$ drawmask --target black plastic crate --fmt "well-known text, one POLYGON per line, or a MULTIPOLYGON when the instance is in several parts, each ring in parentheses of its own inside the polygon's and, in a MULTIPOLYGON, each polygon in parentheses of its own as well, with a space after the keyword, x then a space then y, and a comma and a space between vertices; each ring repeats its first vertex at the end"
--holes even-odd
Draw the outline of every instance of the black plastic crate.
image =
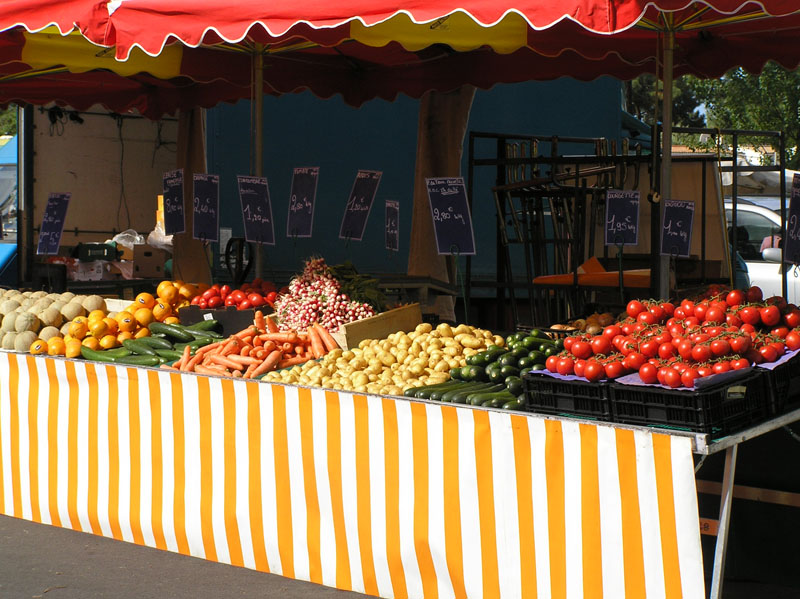
POLYGON ((737 378, 720 376, 720 383, 694 391, 666 389, 659 386, 628 385, 617 383, 610 384, 610 401, 613 412, 613 420, 620 423, 662 427, 708 434, 718 438, 766 420, 771 414, 770 404, 771 400, 768 378, 761 369, 752 369, 737 378))
POLYGON ((612 416, 612 411, 609 398, 609 385, 605 383, 592 383, 581 381, 563 380, 533 371, 525 374, 523 378, 524 397, 526 402, 525 409, 531 412, 555 415, 573 416, 604 421, 609 421, 612 416))
POLYGON ((800 358, 796 357, 770 370, 763 369, 768 382, 771 399, 771 410, 775 416, 792 410, 800 406, 800 358))

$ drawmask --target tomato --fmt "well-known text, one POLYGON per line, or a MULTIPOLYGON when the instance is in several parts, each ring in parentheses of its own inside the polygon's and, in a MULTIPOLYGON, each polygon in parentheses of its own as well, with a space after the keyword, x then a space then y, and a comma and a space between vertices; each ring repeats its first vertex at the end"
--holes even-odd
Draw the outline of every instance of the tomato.
POLYGON ((657 370, 655 366, 649 363, 644 363, 639 369, 639 376, 642 381, 647 384, 653 384, 658 382, 657 375, 657 370))
POLYGON ((686 314, 688 317, 693 312, 695 305, 691 300, 683 299, 680 305, 681 308, 686 314))
POLYGON ((276 291, 273 290, 266 294, 265 298, 266 302, 270 304, 270 305, 274 304, 278 294, 276 291))
POLYGON ((654 339, 649 339, 640 344, 639 350, 645 357, 650 358, 655 357, 657 354, 659 345, 654 339))
POLYGON ((198 303, 201 298, 201 296, 197 295, 199 296, 194 296, 190 302, 191 305, 198 305, 198 303))
MULTIPOLYGON (((750 348, 752 343, 751 338, 747 335, 743 335, 739 336, 730 338, 729 342, 732 352, 741 356, 747 353, 750 348)), ((800 334, 798 334, 798 338, 800 341, 800 334)))
POLYGON ((208 308, 214 309, 220 307, 223 303, 222 298, 218 295, 211 297, 207 300, 207 304, 208 308))
POLYGON ((740 290, 731 290, 726 296, 725 301, 728 306, 737 306, 745 302, 745 293, 740 290))
POLYGON ((713 374, 713 369, 711 366, 707 365, 702 365, 697 368, 697 371, 700 378, 709 376, 713 374))
POLYGON ((694 309, 693 314, 701 323, 705 319, 706 313, 708 309, 708 303, 698 303, 694 309))
POLYGON ((233 296, 229 295, 225 298, 224 302, 224 306, 235 306, 236 302, 233 296))
POLYGON ((758 352, 762 358, 764 362, 772 362, 776 361, 778 357, 778 353, 775 347, 771 345, 765 345, 758 350, 758 352))
POLYGON ((728 326, 737 327, 737 328, 742 325, 742 321, 737 314, 732 313, 728 313, 726 316, 726 321, 725 321, 728 326))
POLYGON ((605 364, 604 368, 605 374, 609 379, 614 379, 619 377, 625 374, 625 368, 622 362, 618 360, 614 360, 605 364))
POLYGON ((694 382, 699 376, 697 369, 693 368, 687 368, 681 375, 680 379, 683 386, 689 388, 694 387, 694 382))
POLYGON ((771 330, 770 333, 773 337, 778 337, 784 340, 790 329, 785 326, 780 326, 771 330))
POLYGON ((661 321, 665 316, 665 311, 658 305, 655 304, 649 307, 648 311, 654 315, 657 321, 661 321))
POLYGON ((686 313, 682 307, 676 307, 673 313, 673 318, 674 318, 679 321, 684 319, 686 317, 686 313))
POLYGON ((592 347, 589 342, 584 341, 580 340, 572 343, 571 353, 577 358, 581 359, 585 359, 589 358, 593 354, 592 347))
POLYGON ((224 297, 225 297, 230 294, 231 290, 230 286, 226 284, 224 284, 219 288, 220 290, 220 295, 224 297))
POLYGON ((623 366, 629 370, 638 370, 646 363, 646 359, 644 355, 638 352, 632 351, 623 359, 623 366))
POLYGON ((254 292, 249 294, 247 298, 250 303, 252 307, 258 307, 264 304, 264 299, 262 295, 254 292))
POLYGON ((658 350, 658 356, 662 359, 667 359, 675 355, 677 352, 676 348, 673 346, 671 342, 666 342, 659 345, 658 350))
POLYGON ((219 285, 221 284, 215 283, 211 285, 211 288, 218 290, 220 290, 221 286, 219 285))
POLYGON ((764 358, 759 351, 752 347, 746 352, 745 358, 751 363, 754 364, 760 364, 764 362, 764 358))
POLYGON ((586 360, 579 359, 574 361, 574 374, 578 376, 583 377, 585 372, 586 360))
POLYGON ((782 342, 776 341, 769 344, 769 346, 774 348, 776 350, 778 358, 782 357, 786 352, 786 345, 782 342))
POLYGON ((710 336, 705 333, 695 333, 689 337, 691 341, 696 344, 702 343, 710 340, 710 336))
POLYGON ((761 321, 760 313, 758 308, 750 306, 747 306, 739 311, 738 315, 744 324, 748 324, 754 326, 758 325, 761 321))
POLYGON ((800 309, 795 308, 783 315, 783 321, 786 326, 791 329, 796 328, 800 326, 800 309))
POLYGON ((627 323, 622 325, 621 326, 622 331, 625 335, 629 335, 634 332, 634 327, 636 326, 632 323, 627 323))
POLYGON ((229 296, 233 298, 236 303, 238 304, 245 300, 246 298, 246 294, 241 289, 237 289, 233 291, 232 291, 229 296))
POLYGON ((759 309, 759 315, 763 324, 770 327, 777 325, 780 321, 781 317, 780 309, 776 305, 771 305, 759 309))
POLYGON ((723 327, 719 326, 711 326, 704 329, 705 334, 706 334, 713 338, 718 336, 724 332, 723 327))
POLYGON ((724 356, 729 354, 731 350, 731 345, 727 340, 723 339, 716 339, 710 343, 710 347, 713 354, 718 357, 724 356))
POLYGON ((605 374, 605 370, 602 364, 595 360, 587 360, 584 371, 584 375, 586 379, 592 382, 597 381, 602 379, 605 374))
POLYGON ((570 375, 574 373, 574 359, 567 357, 562 357, 557 360, 556 369, 558 374, 565 375, 570 375))
POLYGON ((246 299, 239 303, 237 307, 239 310, 243 310, 250 309, 252 306, 249 300, 246 299))
POLYGON ((689 340, 684 340, 678 345, 677 349, 678 353, 682 359, 687 360, 692 359, 692 350, 694 346, 693 342, 689 340))
POLYGON ((795 351, 800 349, 800 332, 793 330, 788 333, 785 339, 785 343, 787 347, 790 351, 795 351))
POLYGON ((674 313, 675 309, 675 305, 670 302, 664 302, 658 305, 663 310, 666 315, 671 317, 674 313))
POLYGON ((212 287, 204 291, 201 295, 202 299, 208 300, 213 297, 218 296, 219 296, 219 291, 216 289, 212 287))
POLYGON ((700 320, 697 317, 693 316, 688 316, 684 321, 684 325, 687 329, 691 327, 696 326, 700 324, 700 320))
POLYGON ((713 365, 712 369, 715 374, 723 373, 731 370, 731 365, 729 361, 721 361, 723 362, 718 362, 713 365))
POLYGON ((670 335, 672 335, 673 339, 677 337, 681 336, 685 334, 685 329, 681 324, 676 324, 668 328, 670 335))
POLYGON ((737 370, 751 367, 750 366, 750 362, 744 358, 739 359, 731 361, 731 367, 733 370, 737 370))
POLYGON ((637 322, 649 325, 653 325, 657 323, 658 319, 655 314, 649 311, 643 311, 636 316, 637 322))
POLYGON ((673 368, 678 372, 681 374, 687 369, 689 368, 689 365, 684 362, 680 361, 671 364, 672 368, 673 368))
POLYGON ((663 370, 665 371, 663 377, 664 382, 663 384, 671 388, 677 388, 682 386, 681 374, 673 368, 668 367, 663 370))
POLYGON ((751 334, 755 333, 756 330, 754 326, 750 324, 745 323, 740 326, 740 331, 751 335, 751 334))
POLYGON ((626 309, 626 313, 632 318, 636 318, 639 314, 646 310, 644 304, 638 300, 631 300, 627 305, 626 309))
POLYGON ((705 316, 705 322, 712 323, 720 323, 725 322, 725 312, 717 307, 712 307, 707 310, 705 316))
POLYGON ((747 302, 752 303, 761 302, 763 299, 763 293, 761 289, 757 286, 751 286, 745 293, 746 298, 747 302))
POLYGON ((787 307, 787 303, 785 299, 781 296, 776 295, 769 298, 765 300, 767 304, 776 306, 781 312, 785 311, 787 307))
POLYGON ((710 303, 710 307, 712 308, 716 308, 720 310, 724 313, 726 313, 729 307, 725 301, 723 300, 717 300, 719 301, 714 301, 710 303))
POLYGON ((575 342, 579 340, 579 337, 569 336, 564 339, 564 349, 568 351, 571 351, 572 346, 575 342))
POLYGON ((557 365, 560 358, 554 355, 550 356, 546 359, 545 366, 548 371, 552 373, 557 373, 557 365))
POLYGON ((712 353, 710 347, 707 345, 696 345, 692 348, 691 355, 692 359, 698 362, 704 362, 708 361, 711 357, 712 353))
POLYGON ((605 355, 609 354, 612 350, 612 346, 610 340, 606 337, 600 335, 593 338, 590 343, 592 352, 596 355, 601 354, 605 355))
POLYGON ((207 300, 206 300, 201 297, 197 304, 200 309, 207 309, 208 305, 207 304, 207 300))
POLYGON ((602 333, 603 336, 608 338, 610 340, 614 340, 612 339, 623 332, 619 325, 610 325, 605 327, 602 333))

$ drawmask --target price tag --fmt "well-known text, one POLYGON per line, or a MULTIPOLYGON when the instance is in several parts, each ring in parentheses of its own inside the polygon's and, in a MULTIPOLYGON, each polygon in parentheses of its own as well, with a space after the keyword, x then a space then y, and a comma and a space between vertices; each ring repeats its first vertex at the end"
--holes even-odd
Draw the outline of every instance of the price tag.
POLYGON ((394 200, 386 200, 385 205, 385 246, 387 250, 395 251, 399 251, 399 202, 394 200))
POLYGON ((314 209, 319 172, 319 167, 294 168, 291 188, 287 221, 287 237, 302 237, 307 238, 312 236, 314 209))
POLYGON ((693 224, 694 206, 693 202, 674 200, 663 200, 664 207, 661 240, 661 254, 680 257, 688 257, 690 253, 692 228, 693 224))
POLYGON ((427 192, 431 209, 437 246, 438 254, 447 255, 454 253, 462 255, 476 255, 475 243, 470 211, 467 200, 466 189, 463 178, 426 178, 427 192))
POLYGON ((245 230, 245 238, 249 242, 271 245, 275 245, 274 225, 267 179, 263 177, 241 176, 237 176, 239 194, 245 230))
POLYGON ((218 241, 219 215, 219 176, 210 174, 193 174, 193 237, 205 242, 218 241))
POLYGON ((37 250, 37 255, 57 255, 59 248, 69 202, 71 197, 71 193, 50 193, 43 217, 42 223, 40 229, 37 250))
POLYGON ((784 260, 789 263, 796 264, 800 264, 800 174, 794 174, 792 182, 789 209, 787 217, 786 228, 787 239, 784 245, 784 260))
POLYGON ((382 172, 374 171, 359 170, 350 193, 340 228, 339 238, 361 241, 381 177, 382 172))
POLYGON ((165 233, 168 235, 184 233, 186 229, 185 224, 184 199, 183 188, 183 168, 178 170, 166 172, 163 177, 164 217, 165 233))
POLYGON ((640 191, 626 191, 609 189, 606 196, 605 246, 620 245, 630 245, 634 246, 638 244, 639 209, 640 191))

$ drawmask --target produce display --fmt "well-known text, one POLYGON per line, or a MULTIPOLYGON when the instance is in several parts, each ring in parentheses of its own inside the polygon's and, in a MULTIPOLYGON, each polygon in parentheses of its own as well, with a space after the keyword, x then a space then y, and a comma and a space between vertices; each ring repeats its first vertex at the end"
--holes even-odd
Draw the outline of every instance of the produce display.
POLYGON ((233 306, 240 310, 244 310, 252 308, 259 308, 266 305, 272 308, 277 296, 276 286, 272 282, 256 278, 250 283, 246 283, 233 290, 229 284, 214 284, 192 298, 189 304, 196 305, 202 309, 212 309, 233 306))
POLYGON ((734 290, 707 297, 696 302, 687 298, 675 303, 650 300, 634 300, 628 303, 625 317, 616 323, 605 326, 599 334, 587 333, 566 337, 563 351, 546 359, 547 371, 564 375, 575 375, 590 381, 613 379, 636 372, 643 383, 663 385, 672 388, 693 387, 698 378, 778 360, 785 352, 800 349, 800 309, 779 297, 764 299, 760 288, 752 287, 747 290, 734 290))

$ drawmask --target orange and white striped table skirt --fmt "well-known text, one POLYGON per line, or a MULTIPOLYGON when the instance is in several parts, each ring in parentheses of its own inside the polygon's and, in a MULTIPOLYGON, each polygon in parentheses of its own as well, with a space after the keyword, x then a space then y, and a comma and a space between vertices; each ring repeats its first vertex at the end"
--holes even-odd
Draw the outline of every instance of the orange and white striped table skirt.
POLYGON ((416 598, 703 598, 704 584, 691 440, 683 437, 472 408, 239 381, 0 352, 0 513, 380 597, 416 598))

